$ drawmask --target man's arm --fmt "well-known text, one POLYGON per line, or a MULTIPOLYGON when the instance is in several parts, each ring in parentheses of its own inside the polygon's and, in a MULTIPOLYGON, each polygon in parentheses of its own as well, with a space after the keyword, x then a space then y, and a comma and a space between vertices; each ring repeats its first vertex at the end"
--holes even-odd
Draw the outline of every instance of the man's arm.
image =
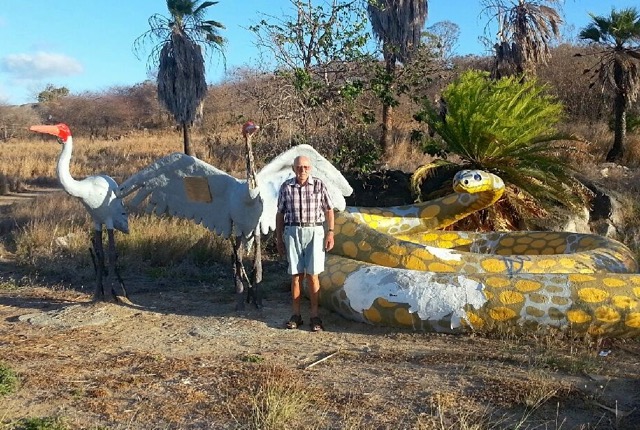
POLYGON ((334 213, 333 209, 329 209, 325 211, 325 216, 326 222, 327 232, 325 240, 325 251, 329 251, 333 248, 334 244, 334 221, 335 223, 334 213))
POLYGON ((284 214, 279 212, 278 212, 276 216, 276 230, 277 248, 279 255, 284 255, 285 251, 284 246, 283 236, 284 222, 284 214))

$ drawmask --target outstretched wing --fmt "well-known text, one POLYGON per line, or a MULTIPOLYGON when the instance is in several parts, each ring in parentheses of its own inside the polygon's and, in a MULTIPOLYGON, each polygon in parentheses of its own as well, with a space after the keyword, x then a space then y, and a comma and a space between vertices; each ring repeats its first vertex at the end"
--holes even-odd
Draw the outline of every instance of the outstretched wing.
POLYGON ((138 207, 148 196, 147 212, 154 212, 159 215, 168 214, 182 218, 193 220, 222 236, 227 238, 230 234, 249 236, 257 227, 262 211, 262 203, 260 198, 251 198, 246 181, 239 180, 220 170, 196 158, 180 153, 175 153, 159 160, 129 178, 120 185, 118 193, 121 198, 137 191, 137 195, 127 204, 138 207))
POLYGON ((319 178, 326 184, 335 208, 342 211, 346 207, 345 196, 348 196, 354 191, 340 171, 310 145, 302 144, 288 150, 276 157, 257 174, 257 180, 263 202, 263 212, 260 221, 261 230, 264 235, 275 228, 275 224, 277 209, 277 200, 281 184, 288 179, 295 176, 292 168, 296 156, 305 156, 309 158, 313 167, 311 175, 319 178))

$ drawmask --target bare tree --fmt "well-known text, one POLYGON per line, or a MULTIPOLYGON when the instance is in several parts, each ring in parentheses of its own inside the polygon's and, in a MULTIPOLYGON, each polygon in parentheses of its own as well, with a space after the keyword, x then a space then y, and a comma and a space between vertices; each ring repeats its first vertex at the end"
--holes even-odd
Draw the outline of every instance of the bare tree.
POLYGON ((558 11, 549 5, 554 4, 560 5, 564 0, 481 0, 484 7, 483 12, 490 17, 490 22, 497 21, 498 25, 497 41, 494 45, 495 62, 493 73, 494 78, 498 78, 512 75, 535 76, 537 64, 547 64, 551 56, 551 45, 553 40, 560 37, 560 27, 563 22, 558 11))

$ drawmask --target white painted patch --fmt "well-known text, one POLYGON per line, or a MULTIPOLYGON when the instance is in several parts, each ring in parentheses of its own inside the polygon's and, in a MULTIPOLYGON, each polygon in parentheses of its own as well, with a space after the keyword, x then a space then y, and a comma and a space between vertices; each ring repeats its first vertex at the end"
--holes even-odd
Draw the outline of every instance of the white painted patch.
POLYGON ((410 312, 417 313, 421 320, 437 321, 445 318, 450 319, 452 329, 459 327, 462 319, 470 323, 467 319, 464 307, 469 304, 477 309, 482 307, 487 301, 482 284, 476 281, 461 275, 424 272, 402 269, 392 269, 373 266, 368 266, 354 271, 346 279, 343 287, 353 309, 360 313, 369 308, 377 298, 383 298, 391 302, 408 304, 410 312))
POLYGON ((462 253, 458 251, 450 249, 430 246, 425 246, 425 249, 438 258, 443 260, 454 261, 460 261, 462 258, 462 253))

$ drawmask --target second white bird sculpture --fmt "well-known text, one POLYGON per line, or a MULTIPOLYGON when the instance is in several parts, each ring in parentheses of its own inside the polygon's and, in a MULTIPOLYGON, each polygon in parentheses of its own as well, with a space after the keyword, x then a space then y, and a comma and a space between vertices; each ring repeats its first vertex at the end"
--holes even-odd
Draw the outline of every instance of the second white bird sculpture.
POLYGON ((250 137, 259 128, 252 123, 246 123, 243 127, 247 167, 247 180, 238 179, 194 157, 179 153, 172 154, 153 163, 121 184, 118 192, 119 198, 138 192, 130 202, 130 206, 138 206, 148 197, 147 212, 154 212, 159 215, 166 214, 192 220, 223 237, 235 236, 234 252, 235 256, 234 278, 237 296, 236 309, 243 309, 243 280, 248 282, 248 296, 258 308, 262 306, 259 286, 262 278, 259 236, 275 229, 278 193, 281 183, 295 175, 292 168, 295 157, 302 155, 308 157, 314 167, 314 175, 323 180, 327 186, 336 209, 342 210, 346 207, 345 197, 351 194, 353 190, 342 174, 327 160, 309 145, 301 145, 291 148, 275 158, 256 174, 250 137), (242 263, 242 246, 255 240, 253 279, 249 280, 242 263))

